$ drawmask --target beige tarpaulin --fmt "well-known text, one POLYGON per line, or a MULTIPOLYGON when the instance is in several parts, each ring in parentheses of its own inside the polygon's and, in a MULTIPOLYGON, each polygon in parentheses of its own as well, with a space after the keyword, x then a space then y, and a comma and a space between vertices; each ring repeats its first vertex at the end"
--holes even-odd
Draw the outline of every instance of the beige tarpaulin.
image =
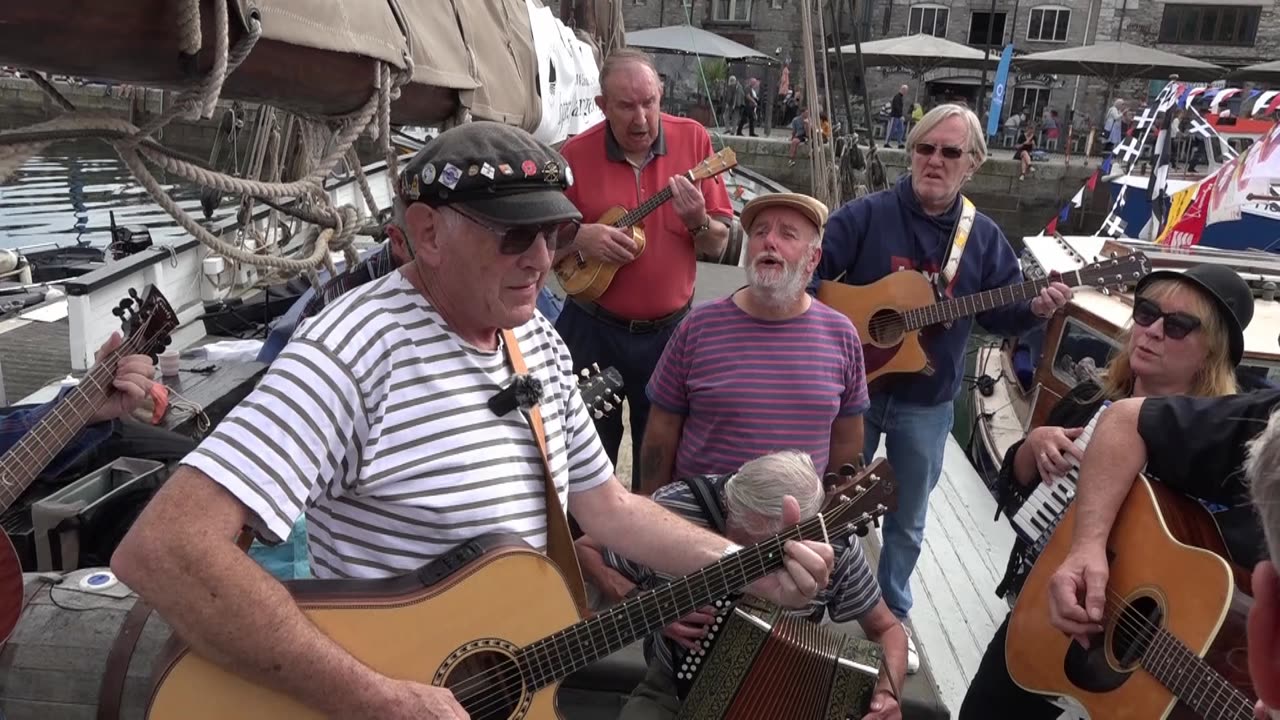
POLYGON ((541 105, 536 93, 535 60, 528 13, 524 0, 253 0, 261 14, 263 37, 293 44, 372 57, 403 68, 408 55, 414 62, 413 82, 459 90, 462 102, 475 119, 495 120, 534 130, 541 119, 541 105))

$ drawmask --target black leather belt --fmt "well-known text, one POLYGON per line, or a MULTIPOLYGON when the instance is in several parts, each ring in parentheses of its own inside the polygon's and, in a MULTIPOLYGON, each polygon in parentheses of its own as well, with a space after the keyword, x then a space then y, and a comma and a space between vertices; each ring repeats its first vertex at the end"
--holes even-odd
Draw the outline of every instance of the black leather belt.
POLYGON ((677 322, 687 314, 691 306, 691 299, 683 307, 668 315, 650 320, 633 320, 625 318, 608 311, 594 303, 579 301, 571 298, 571 302, 587 314, 604 322, 627 331, 632 334, 645 334, 659 331, 677 322))

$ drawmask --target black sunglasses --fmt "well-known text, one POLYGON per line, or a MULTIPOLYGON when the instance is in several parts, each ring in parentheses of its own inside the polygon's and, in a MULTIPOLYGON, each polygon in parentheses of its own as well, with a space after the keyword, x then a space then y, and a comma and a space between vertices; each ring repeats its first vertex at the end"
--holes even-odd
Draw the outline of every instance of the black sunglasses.
POLYGON ((1136 324, 1145 327, 1149 327, 1160 319, 1164 320, 1164 334, 1173 339, 1182 339, 1201 326, 1201 320, 1193 315, 1183 312, 1164 312, 1158 304, 1149 299, 1140 297, 1135 300, 1133 308, 1133 319, 1136 324))
POLYGON ((940 151, 942 155, 945 159, 954 160, 961 158, 966 152, 963 148, 952 146, 940 146, 930 143, 917 142, 914 146, 914 151, 923 156, 931 156, 936 152, 940 151))
POLYGON ((573 244, 581 224, 579 220, 571 220, 535 225, 499 226, 461 210, 455 206, 453 209, 465 218, 495 234, 499 239, 499 253, 506 255, 519 255, 529 250, 539 235, 546 237, 549 250, 553 253, 573 244))

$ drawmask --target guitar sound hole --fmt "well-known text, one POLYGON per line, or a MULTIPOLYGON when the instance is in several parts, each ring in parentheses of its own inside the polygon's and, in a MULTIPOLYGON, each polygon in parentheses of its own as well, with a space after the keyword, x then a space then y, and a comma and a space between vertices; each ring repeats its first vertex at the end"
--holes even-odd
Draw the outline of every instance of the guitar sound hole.
POLYGON ((1108 634, 1112 655, 1123 671, 1130 671, 1136 669, 1140 660, 1150 647, 1163 619, 1163 611, 1156 599, 1150 596, 1140 596, 1131 599, 1124 605, 1108 634))
POLYGON ((882 309, 873 313, 868 323, 868 329, 871 341, 878 345, 885 346, 895 345, 900 342, 905 332, 905 325, 901 314, 891 309, 882 309))
POLYGON ((473 720, 504 720, 515 717, 524 700, 524 684, 517 664, 511 656, 503 652, 482 650, 468 655, 450 669, 443 685, 453 691, 458 701, 466 710, 473 720))

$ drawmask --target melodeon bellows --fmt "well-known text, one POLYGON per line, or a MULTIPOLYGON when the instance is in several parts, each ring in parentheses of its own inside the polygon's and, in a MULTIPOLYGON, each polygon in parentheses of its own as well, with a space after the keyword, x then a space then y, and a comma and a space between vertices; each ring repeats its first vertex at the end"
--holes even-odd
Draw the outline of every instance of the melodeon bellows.
POLYGON ((850 717, 861 718, 868 710, 882 662, 882 652, 878 645, 789 614, 774 605, 748 597, 720 613, 703 641, 702 652, 689 652, 677 671, 677 688, 685 698, 679 720, 845 720, 850 717))

